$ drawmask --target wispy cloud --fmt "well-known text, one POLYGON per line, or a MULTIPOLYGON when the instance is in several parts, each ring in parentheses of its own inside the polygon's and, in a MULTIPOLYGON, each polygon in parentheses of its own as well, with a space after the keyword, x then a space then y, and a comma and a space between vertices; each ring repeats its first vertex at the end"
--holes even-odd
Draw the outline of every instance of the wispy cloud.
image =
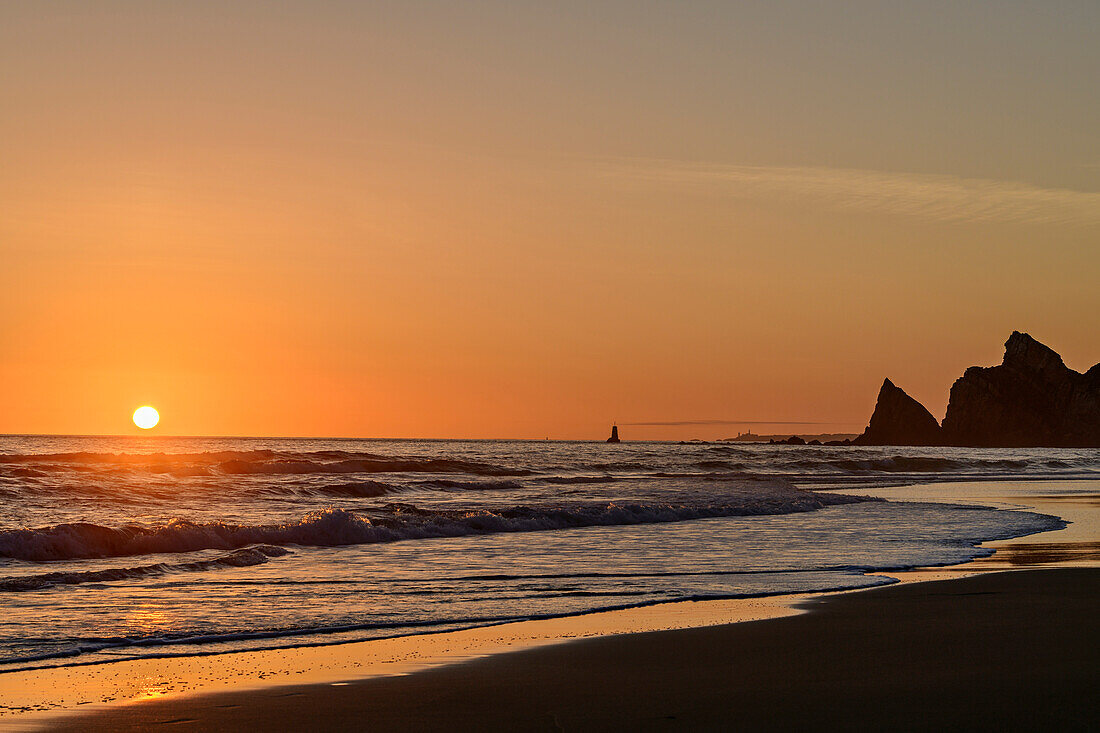
POLYGON ((1100 224, 1100 193, 1036 186, 1018 182, 939 175, 897 173, 841 168, 743 166, 697 164, 655 159, 621 159, 607 163, 610 174, 674 185, 707 185, 721 190, 734 197, 749 199, 783 199, 841 210, 877 212, 952 222, 1012 222, 1093 225, 1100 224))
POLYGON ((806 421, 758 421, 736 420, 682 420, 676 421, 630 422, 621 424, 625 426, 706 426, 710 425, 719 426, 742 426, 765 425, 834 425, 846 423, 837 423, 806 421))

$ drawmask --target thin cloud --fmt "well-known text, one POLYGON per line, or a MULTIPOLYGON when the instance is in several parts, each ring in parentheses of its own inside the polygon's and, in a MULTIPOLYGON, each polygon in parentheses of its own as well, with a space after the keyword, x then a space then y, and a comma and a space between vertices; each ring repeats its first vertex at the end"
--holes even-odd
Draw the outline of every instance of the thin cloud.
POLYGON ((1100 225, 1100 193, 1041 187, 1018 182, 939 175, 899 173, 837 168, 706 165, 661 160, 633 159, 610 162, 611 174, 673 185, 708 185, 723 190, 733 197, 749 199, 782 199, 840 210, 877 212, 951 222, 991 222, 1100 225))
POLYGON ((757 421, 735 420, 685 420, 681 421, 663 421, 619 423, 625 426, 702 426, 710 425, 728 426, 777 425, 836 425, 845 423, 816 422, 812 421, 757 421))

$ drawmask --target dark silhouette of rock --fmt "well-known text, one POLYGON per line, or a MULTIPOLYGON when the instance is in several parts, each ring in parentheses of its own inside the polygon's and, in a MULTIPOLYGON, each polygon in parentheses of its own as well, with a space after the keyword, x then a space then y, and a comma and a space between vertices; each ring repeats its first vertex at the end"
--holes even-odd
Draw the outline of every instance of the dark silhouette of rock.
POLYGON ((797 445, 799 446, 806 445, 806 440, 799 436, 793 435, 784 440, 770 440, 768 444, 775 445, 797 445))
POLYGON ((828 446, 849 446, 852 444, 852 440, 847 438, 842 440, 829 440, 824 442, 823 445, 828 446))
POLYGON ((874 410, 866 430, 851 443, 855 445, 910 445, 919 446, 942 444, 941 430, 936 418, 922 405, 895 385, 887 378, 880 389, 874 410))
POLYGON ((1082 374, 1068 368, 1057 353, 1025 333, 1013 332, 1007 342, 1002 364, 991 367, 971 367, 952 385, 949 404, 943 423, 943 442, 951 445, 992 447, 1100 447, 1100 363, 1082 374))
POLYGON ((613 425, 612 430, 610 437, 605 441, 608 443, 619 443, 621 442, 618 434, 617 425, 613 425))

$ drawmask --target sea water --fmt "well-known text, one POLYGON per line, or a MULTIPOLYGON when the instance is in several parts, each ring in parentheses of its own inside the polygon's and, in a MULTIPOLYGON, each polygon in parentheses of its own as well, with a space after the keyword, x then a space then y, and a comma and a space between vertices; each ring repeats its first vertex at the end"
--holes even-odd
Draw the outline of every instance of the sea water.
POLYGON ((1031 512, 925 501, 882 501, 873 488, 939 481, 1100 478, 1100 451, 816 447, 720 443, 630 443, 302 439, 33 437, 0 436, 0 671, 156 656, 344 642, 690 599, 723 598, 854 588, 893 582, 870 571, 960 563, 989 553, 976 544, 1063 527, 1056 517, 1031 512))

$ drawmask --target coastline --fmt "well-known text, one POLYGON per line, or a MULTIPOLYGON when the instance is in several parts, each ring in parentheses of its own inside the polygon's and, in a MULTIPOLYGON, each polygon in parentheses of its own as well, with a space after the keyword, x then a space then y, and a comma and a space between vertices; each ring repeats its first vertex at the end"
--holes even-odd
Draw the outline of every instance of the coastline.
POLYGON ((1092 567, 983 573, 969 578, 894 585, 855 593, 832 594, 809 601, 812 613, 747 623, 601 637, 488 657, 408 675, 381 677, 333 685, 304 685, 121 705, 88 715, 55 721, 51 729, 63 731, 137 731, 171 724, 171 730, 451 730, 729 729, 838 729, 1091 730, 1098 707, 1097 635, 1094 612, 1100 593, 1100 570, 1092 567))
MULTIPOLYGON (((960 565, 876 574, 902 581, 900 585, 849 591, 673 603, 453 631, 337 645, 121 662, 86 668, 74 667, 4 674, 5 703, 25 714, 0 719, 0 727, 21 729, 112 730, 131 725, 140 728, 173 719, 181 727, 247 729, 269 727, 264 718, 276 699, 285 694, 311 700, 305 707, 330 709, 332 691, 351 686, 360 692, 383 681, 452 674, 462 677, 470 665, 557 650, 609 639, 630 639, 647 646, 649 636, 764 626, 818 616, 822 610, 844 607, 855 617, 874 613, 875 601, 836 604, 837 600, 945 579, 970 579, 1000 570, 1039 565, 1049 567, 1087 566, 1073 582, 1096 597, 1096 494, 1082 494, 1082 507, 1074 508, 1062 497, 1059 514, 1074 521, 1071 542, 1051 543, 1048 536, 1066 529, 988 544, 998 554, 960 565), (216 719, 225 701, 232 696, 243 710, 233 721, 216 719), (33 699, 45 688, 56 702, 35 714, 33 699), (188 716, 164 717, 170 710, 189 710, 188 716), (58 704, 59 692, 70 696, 58 704)), ((1012 596, 1042 593, 1058 598, 1065 593, 1046 587, 1047 580, 1009 580, 998 593, 1012 596)), ((992 611, 973 598, 966 602, 968 614, 984 617, 992 611)), ((718 636, 712 642, 720 647, 737 648, 745 641, 718 636)), ((1012 504, 1050 513, 1049 501, 1040 507, 1013 497, 1012 504)), ((432 727, 432 721, 421 718, 414 727, 432 727)), ((953 623, 965 626, 974 619, 956 618, 953 623)), ((910 616, 914 600, 902 600, 910 616)), ((308 721, 316 729, 329 719, 308 721)), ((798 621, 819 628, 822 621, 798 621)), ((536 726, 537 721, 525 720, 522 727, 536 726)), ((1061 618, 1062 627, 1077 622, 1061 618)), ((691 667, 686 661, 675 661, 680 667, 691 667)))

